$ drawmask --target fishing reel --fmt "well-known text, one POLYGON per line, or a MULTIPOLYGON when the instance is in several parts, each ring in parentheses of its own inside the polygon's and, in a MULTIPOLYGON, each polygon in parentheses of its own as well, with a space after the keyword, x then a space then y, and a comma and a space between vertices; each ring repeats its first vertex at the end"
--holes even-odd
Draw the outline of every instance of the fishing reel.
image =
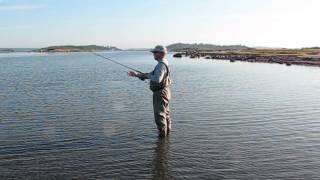
POLYGON ((147 78, 147 74, 145 73, 139 72, 140 75, 138 77, 141 81, 145 81, 147 78))
POLYGON ((139 78, 141 81, 145 81, 147 79, 143 77, 139 77, 139 78))

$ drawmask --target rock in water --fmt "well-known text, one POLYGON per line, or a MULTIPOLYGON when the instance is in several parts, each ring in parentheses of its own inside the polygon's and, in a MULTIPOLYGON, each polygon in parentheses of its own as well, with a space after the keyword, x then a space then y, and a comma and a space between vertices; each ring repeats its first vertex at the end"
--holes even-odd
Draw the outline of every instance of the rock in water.
POLYGON ((173 55, 173 57, 178 58, 182 58, 182 54, 181 53, 177 53, 173 55))

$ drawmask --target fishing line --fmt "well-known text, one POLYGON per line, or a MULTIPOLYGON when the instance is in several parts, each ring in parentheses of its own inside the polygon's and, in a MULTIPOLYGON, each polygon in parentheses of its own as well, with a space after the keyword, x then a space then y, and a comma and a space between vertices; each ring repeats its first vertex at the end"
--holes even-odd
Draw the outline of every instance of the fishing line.
POLYGON ((126 68, 142 74, 142 72, 138 70, 135 69, 123 64, 109 58, 97 53, 93 52, 91 52, 92 54, 105 59, 110 61, 111 62, 112 62, 126 68))
MULTIPOLYGON (((126 68, 142 74, 144 74, 140 71, 135 69, 123 64, 109 58, 100 54, 90 51, 93 55, 97 56, 110 61, 111 62, 112 62, 126 68)), ((142 81, 146 82, 148 82, 144 80, 146 79, 141 79, 142 81)))

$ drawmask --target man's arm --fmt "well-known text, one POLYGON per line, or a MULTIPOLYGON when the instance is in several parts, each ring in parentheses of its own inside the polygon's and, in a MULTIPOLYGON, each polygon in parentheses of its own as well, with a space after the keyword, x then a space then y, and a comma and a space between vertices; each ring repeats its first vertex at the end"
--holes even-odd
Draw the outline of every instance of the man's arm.
POLYGON ((139 73, 138 72, 137 77, 141 80, 149 79, 149 74, 151 73, 139 73))
POLYGON ((150 79, 152 81, 159 83, 161 82, 166 72, 166 68, 164 64, 160 63, 156 66, 156 67, 152 73, 148 73, 148 79, 150 79))
POLYGON ((165 65, 161 63, 159 63, 152 72, 148 73, 140 73, 133 71, 128 72, 128 75, 133 77, 137 77, 141 80, 150 79, 152 81, 159 83, 161 82, 167 70, 165 65))

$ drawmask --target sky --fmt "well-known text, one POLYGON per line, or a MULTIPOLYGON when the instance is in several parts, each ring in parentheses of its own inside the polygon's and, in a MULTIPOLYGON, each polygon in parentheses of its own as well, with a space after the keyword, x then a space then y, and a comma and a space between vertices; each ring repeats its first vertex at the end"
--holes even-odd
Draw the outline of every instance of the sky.
POLYGON ((121 48, 149 48, 159 44, 167 45, 178 42, 187 43, 205 43, 221 45, 246 45, 252 47, 277 47, 294 48, 320 46, 320 25, 319 21, 320 13, 320 0, 314 0, 0 0, 0 48, 37 48, 55 45, 84 45, 93 44, 105 46, 109 45, 121 48))

